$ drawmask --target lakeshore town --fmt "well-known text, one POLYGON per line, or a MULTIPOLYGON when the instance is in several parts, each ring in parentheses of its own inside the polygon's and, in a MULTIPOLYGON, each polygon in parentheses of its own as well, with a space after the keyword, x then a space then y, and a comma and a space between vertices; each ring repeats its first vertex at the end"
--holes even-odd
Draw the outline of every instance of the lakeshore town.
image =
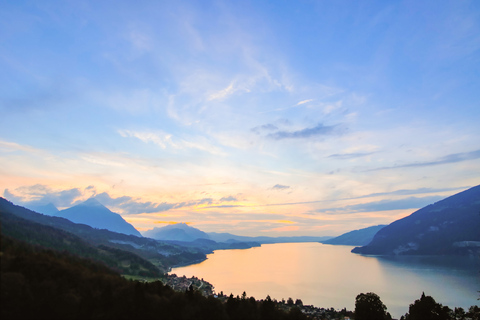
MULTIPOLYGON (((320 308, 310 305, 304 305, 300 299, 293 300, 291 297, 286 301, 283 299, 279 301, 272 299, 276 304, 277 308, 288 312, 291 308, 296 307, 311 319, 316 320, 350 320, 354 312, 345 310, 347 309, 337 310, 333 308, 320 308)), ((227 295, 222 292, 216 294, 213 285, 203 279, 200 279, 194 276, 190 278, 183 276, 180 277, 175 274, 168 274, 161 280, 164 284, 169 286, 176 291, 181 291, 185 292, 189 290, 194 290, 199 292, 204 296, 213 296, 223 302, 226 303, 230 297, 234 295, 227 295)), ((247 299, 245 291, 241 297, 237 295, 236 299, 247 299)))

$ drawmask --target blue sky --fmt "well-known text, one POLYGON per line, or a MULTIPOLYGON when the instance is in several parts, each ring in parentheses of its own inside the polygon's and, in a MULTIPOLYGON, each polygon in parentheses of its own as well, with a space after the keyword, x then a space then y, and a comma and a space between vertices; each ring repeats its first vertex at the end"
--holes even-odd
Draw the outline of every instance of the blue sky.
POLYGON ((0 10, 0 189, 5 198, 22 205, 52 203, 63 209, 93 196, 142 231, 173 222, 186 222, 205 231, 228 232, 244 235, 333 235, 376 224, 389 223, 421 207, 480 183, 480 2, 474 1, 66 1, 1 1, 0 10))

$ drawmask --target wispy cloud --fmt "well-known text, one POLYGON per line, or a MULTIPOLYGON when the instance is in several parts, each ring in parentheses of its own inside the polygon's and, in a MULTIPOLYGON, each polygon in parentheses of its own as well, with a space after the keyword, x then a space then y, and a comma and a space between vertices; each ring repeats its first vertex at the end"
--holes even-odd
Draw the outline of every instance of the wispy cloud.
POLYGON ((162 202, 153 202, 147 201, 147 202, 127 196, 123 196, 115 198, 110 196, 108 193, 104 192, 94 196, 103 205, 121 209, 124 213, 129 214, 155 213, 167 211, 173 209, 178 209, 186 207, 190 207, 204 205, 210 205, 215 201, 211 198, 205 198, 176 203, 162 202))
POLYGON ((91 197, 95 198, 104 205, 113 209, 119 209, 122 213, 131 214, 154 213, 163 212, 174 209, 199 206, 224 207, 235 207, 240 205, 221 205, 222 203, 239 201, 233 196, 222 197, 218 200, 209 197, 179 202, 159 202, 143 201, 142 199, 129 196, 112 197, 109 193, 105 192, 97 193, 95 186, 89 186, 83 189, 78 188, 66 189, 65 190, 59 189, 55 190, 45 185, 37 184, 38 185, 20 187, 13 190, 5 189, 3 195, 7 199, 17 204, 27 206, 33 206, 44 205, 51 203, 58 207, 70 207, 79 203, 91 197))
POLYGON ((407 164, 376 168, 368 170, 366 171, 373 171, 395 169, 404 168, 433 166, 438 165, 454 163, 472 160, 479 159, 480 157, 480 150, 477 150, 469 152, 450 154, 437 159, 432 161, 420 162, 407 163, 407 164))
POLYGON ((386 211, 404 209, 408 209, 421 208, 440 200, 445 197, 439 196, 429 196, 420 198, 416 197, 411 197, 403 199, 395 200, 384 200, 354 205, 350 205, 342 207, 322 209, 316 211, 318 212, 330 214, 350 214, 360 212, 367 212, 386 211))
POLYGON ((52 203, 58 207, 65 207, 70 206, 85 194, 92 194, 92 188, 88 187, 83 190, 78 188, 74 188, 63 190, 55 190, 50 187, 45 185, 38 184, 36 185, 19 187, 12 191, 5 189, 3 194, 5 198, 17 204, 28 206, 47 205, 45 204, 52 203))
POLYGON ((338 125, 326 126, 320 123, 316 126, 311 128, 305 128, 300 130, 294 131, 278 131, 274 133, 268 134, 267 137, 277 140, 290 139, 302 139, 320 136, 330 135, 336 132, 338 125))
POLYGON ((216 155, 226 155, 219 147, 215 146, 209 142, 206 138, 200 137, 196 137, 195 140, 188 140, 180 138, 175 138, 172 134, 166 133, 160 130, 150 131, 121 130, 120 130, 118 132, 121 136, 126 138, 133 137, 138 139, 145 143, 152 143, 158 146, 163 149, 167 149, 169 147, 173 149, 179 150, 186 149, 195 149, 207 152, 216 155))
POLYGON ((308 103, 314 100, 315 99, 306 99, 308 100, 303 100, 297 103, 296 106, 297 106, 308 103))
POLYGON ((230 196, 226 197, 222 197, 220 200, 220 202, 228 202, 233 201, 237 201, 239 200, 235 197, 233 196, 230 196))
POLYGON ((346 160, 356 158, 367 156, 374 154, 376 152, 359 152, 355 153, 333 154, 327 157, 329 158, 333 158, 342 160, 346 160))
POLYGON ((273 186, 272 189, 277 190, 285 190, 290 188, 290 186, 278 184, 277 184, 273 186))
POLYGON ((428 188, 406 189, 402 189, 389 192, 375 193, 373 193, 358 197, 356 198, 362 198, 375 197, 389 195, 414 195, 419 194, 438 193, 450 191, 460 190, 464 190, 470 188, 469 186, 462 186, 464 187, 442 188, 428 188))
POLYGON ((229 86, 217 92, 210 94, 208 98, 206 99, 209 101, 216 100, 220 100, 225 98, 232 94, 237 90, 234 86, 234 82, 231 82, 229 86))
POLYGON ((255 127, 250 130, 253 132, 259 134, 264 131, 271 131, 278 130, 278 128, 276 125, 272 124, 268 123, 270 124, 267 124, 255 127))
POLYGON ((384 196, 388 196, 395 195, 393 196, 406 195, 413 195, 435 193, 440 193, 449 191, 464 190, 471 187, 465 186, 461 187, 447 188, 428 188, 408 189, 394 190, 396 191, 377 193, 372 193, 361 196, 354 197, 340 198, 334 198, 326 200, 317 200, 309 201, 293 202, 273 203, 267 204, 257 205, 257 207, 268 206, 282 206, 301 205, 319 203, 325 203, 338 201, 353 200, 366 198, 370 198, 384 196))
POLYGON ((8 153, 13 152, 20 151, 33 154, 44 155, 46 154, 46 152, 40 149, 35 148, 28 145, 24 145, 13 142, 0 140, 0 152, 4 152, 8 153))

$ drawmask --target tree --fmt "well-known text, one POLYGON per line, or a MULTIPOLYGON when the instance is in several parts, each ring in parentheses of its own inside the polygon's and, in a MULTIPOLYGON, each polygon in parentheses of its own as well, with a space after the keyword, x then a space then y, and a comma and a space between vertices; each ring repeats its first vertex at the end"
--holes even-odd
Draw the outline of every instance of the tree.
POLYGON ((476 306, 471 306, 469 309, 469 310, 466 315, 468 317, 472 319, 473 320, 480 320, 480 307, 476 306))
POLYGON ((260 312, 261 318, 266 320, 273 319, 271 320, 277 319, 276 308, 275 302, 273 301, 269 295, 267 295, 266 299, 262 301, 261 305, 260 306, 260 312))
POLYGON ((290 296, 287 301, 287 305, 292 306, 293 306, 294 302, 292 298, 290 296))
POLYGON ((451 315, 452 311, 447 307, 443 307, 442 304, 437 303, 431 296, 426 296, 423 292, 421 298, 415 301, 409 308, 409 313, 407 313, 405 319, 408 320, 447 320, 451 319, 450 313, 451 315))
POLYGON ((365 294, 363 293, 359 294, 356 298, 355 305, 355 320, 390 320, 391 318, 390 314, 386 312, 387 308, 380 299, 380 297, 374 293, 370 292, 365 294))

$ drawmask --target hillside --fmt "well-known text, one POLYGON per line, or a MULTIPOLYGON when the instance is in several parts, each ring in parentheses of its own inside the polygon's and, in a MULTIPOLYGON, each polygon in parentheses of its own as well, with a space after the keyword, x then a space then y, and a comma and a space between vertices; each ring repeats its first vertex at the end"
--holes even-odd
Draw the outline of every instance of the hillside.
POLYGON ((246 298, 222 297, 218 299, 211 295, 207 297, 191 286, 186 290, 176 291, 159 281, 149 282, 131 281, 124 278, 100 264, 68 254, 42 249, 2 235, 0 241, 0 250, 2 254, 2 267, 0 271, 1 283, 1 302, 0 315, 1 319, 152 319, 177 320, 193 320, 266 319, 303 320, 307 318, 296 306, 287 308, 269 298, 259 301, 252 297, 246 298))
POLYGON ((388 255, 445 255, 452 254, 467 255, 480 253, 480 186, 476 186, 425 207, 400 220, 394 222, 380 230, 369 244, 365 246, 354 248, 351 252, 363 254, 388 255))
POLYGON ((162 272, 166 272, 173 266, 189 264, 206 259, 205 253, 196 248, 189 248, 163 242, 152 239, 104 230, 96 229, 84 224, 78 224, 63 218, 43 215, 14 204, 0 197, 0 217, 2 222, 1 229, 2 233, 25 242, 41 245, 48 248, 60 251, 65 250, 69 252, 83 251, 77 245, 79 238, 82 243, 92 247, 96 250, 100 248, 102 252, 109 251, 113 254, 121 255, 133 254, 151 262, 162 272), (49 240, 47 239, 56 234, 67 235, 76 241, 55 237, 49 240), (39 231, 39 237, 33 236, 39 231))
POLYGON ((112 231, 141 237, 140 232, 136 230, 133 226, 122 218, 122 216, 111 211, 100 203, 95 198, 91 198, 86 201, 70 208, 60 211, 53 215, 65 218, 73 222, 85 224, 98 229, 106 229, 112 231))
POLYGON ((379 225, 377 226, 373 226, 357 230, 350 231, 339 236, 322 242, 323 244, 340 245, 363 246, 370 243, 377 232, 382 229, 386 225, 379 225))

